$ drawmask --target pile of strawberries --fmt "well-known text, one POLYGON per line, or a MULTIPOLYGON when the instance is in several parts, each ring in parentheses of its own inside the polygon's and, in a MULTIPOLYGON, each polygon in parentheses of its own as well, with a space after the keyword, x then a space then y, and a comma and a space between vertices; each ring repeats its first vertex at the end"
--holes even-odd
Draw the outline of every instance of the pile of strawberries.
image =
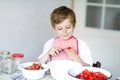
POLYGON ((101 72, 97 72, 89 71, 86 69, 80 73, 76 75, 76 78, 88 80, 107 80, 108 77, 102 73, 101 72))
POLYGON ((43 68, 40 63, 33 63, 33 64, 27 67, 25 67, 25 69, 30 70, 38 70, 43 69, 43 68))

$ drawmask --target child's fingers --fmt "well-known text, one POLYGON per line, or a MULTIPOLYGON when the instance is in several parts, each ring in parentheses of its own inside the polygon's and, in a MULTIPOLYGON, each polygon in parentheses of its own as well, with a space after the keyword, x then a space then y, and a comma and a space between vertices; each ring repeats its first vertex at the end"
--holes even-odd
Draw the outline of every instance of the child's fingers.
POLYGON ((50 54, 50 55, 54 56, 60 53, 62 51, 60 49, 56 48, 52 48, 50 54))

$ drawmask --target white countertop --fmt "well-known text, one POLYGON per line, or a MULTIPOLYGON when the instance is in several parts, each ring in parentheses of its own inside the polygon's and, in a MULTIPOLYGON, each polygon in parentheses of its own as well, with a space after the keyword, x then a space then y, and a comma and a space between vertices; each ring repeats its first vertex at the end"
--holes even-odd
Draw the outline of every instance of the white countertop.
POLYGON ((9 74, 5 74, 7 73, 0 72, 0 80, 25 80, 23 76, 22 75, 21 71, 16 71, 16 72, 9 74))
MULTIPOLYGON (((60 65, 61 66, 61 68, 64 67, 66 69, 66 68, 70 68, 71 66, 74 66, 79 63, 68 62, 68 61, 65 61, 63 62, 63 61, 59 61, 59 62, 57 62, 57 63, 56 62, 52 62, 52 63, 48 64, 49 66, 52 66, 53 68, 50 68, 51 69, 51 73, 53 78, 54 77, 56 80, 79 80, 72 77, 70 75, 69 76, 66 70, 61 70, 61 69, 58 69, 60 65), (54 66, 53 63, 56 63, 56 65, 55 66, 58 65, 58 68, 54 68, 54 66), (75 65, 71 65, 71 63, 75 65), (64 66, 63 66, 63 63, 64 63, 64 66), (67 66, 66 64, 68 64, 67 66), (57 64, 57 63, 59 63, 57 64), (58 64, 59 64, 59 65, 58 64)), ((0 70, 0 80, 28 80, 28 79, 26 79, 23 76, 21 71, 17 71, 11 74, 5 74, 5 73, 1 72, 1 70, 0 70)))

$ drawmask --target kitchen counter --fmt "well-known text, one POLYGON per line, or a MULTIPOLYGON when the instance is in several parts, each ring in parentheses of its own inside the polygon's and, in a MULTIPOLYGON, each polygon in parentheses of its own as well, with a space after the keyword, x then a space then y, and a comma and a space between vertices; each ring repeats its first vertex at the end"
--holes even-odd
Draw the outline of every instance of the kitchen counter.
POLYGON ((2 72, 0 72, 0 80, 25 80, 23 76, 22 75, 21 71, 17 71, 11 74, 7 74, 2 72))
MULTIPOLYGON (((21 71, 17 71, 11 74, 7 74, 2 72, 1 71, 0 69, 0 80, 27 80, 29 79, 25 79, 23 76, 21 71)), ((70 78, 70 80, 78 80, 76 79, 75 79, 69 76, 70 78)), ((63 78, 62 77, 59 79, 56 80, 63 80, 64 76, 63 78)), ((58 73, 57 74, 58 76, 58 73)))

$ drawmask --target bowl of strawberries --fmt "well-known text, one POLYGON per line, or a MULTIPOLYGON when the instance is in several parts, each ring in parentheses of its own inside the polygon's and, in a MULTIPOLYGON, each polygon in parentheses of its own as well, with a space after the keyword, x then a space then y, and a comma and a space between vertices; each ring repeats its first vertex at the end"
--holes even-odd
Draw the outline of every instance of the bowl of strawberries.
POLYGON ((102 68, 92 67, 83 66, 81 67, 74 67, 68 70, 68 74, 76 79, 81 80, 81 79, 84 80, 107 80, 111 77, 111 73, 107 70, 102 68))
POLYGON ((43 77, 45 73, 49 68, 47 65, 47 64, 36 62, 26 62, 21 64, 20 64, 18 68, 20 69, 18 70, 21 70, 24 77, 28 79, 39 79, 43 77))

